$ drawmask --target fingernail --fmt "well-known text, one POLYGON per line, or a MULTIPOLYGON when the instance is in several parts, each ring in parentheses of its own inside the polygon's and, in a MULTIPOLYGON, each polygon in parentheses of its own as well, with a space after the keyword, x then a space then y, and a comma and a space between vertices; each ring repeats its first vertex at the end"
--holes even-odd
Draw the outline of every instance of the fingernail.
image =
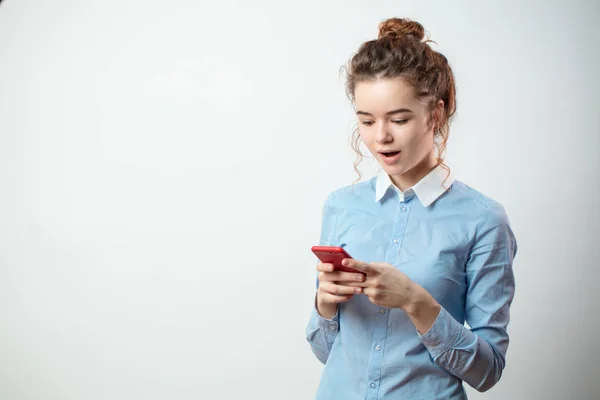
POLYGON ((363 275, 361 274, 357 274, 356 276, 356 280, 361 281, 363 280, 363 275))
POLYGON ((358 293, 360 293, 361 292, 361 288, 355 288, 355 292, 358 293))

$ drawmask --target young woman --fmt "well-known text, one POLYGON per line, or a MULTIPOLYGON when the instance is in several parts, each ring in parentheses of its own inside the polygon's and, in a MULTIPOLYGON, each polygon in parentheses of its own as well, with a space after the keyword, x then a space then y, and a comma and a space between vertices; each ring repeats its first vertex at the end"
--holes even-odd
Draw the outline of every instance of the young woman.
POLYGON ((512 265, 518 247, 503 206, 453 177, 442 158, 449 132, 449 122, 455 111, 455 85, 452 71, 445 57, 432 49, 424 38, 424 27, 415 21, 393 18, 380 23, 378 39, 364 43, 350 61, 347 73, 347 91, 354 104, 359 124, 354 146, 361 156, 357 144, 361 139, 381 166, 383 172, 369 180, 332 191, 324 204, 320 245, 344 247, 353 259, 344 259, 344 264, 362 273, 336 272, 331 264, 319 263, 316 300, 306 331, 308 341, 315 355, 325 366, 316 399, 466 399, 463 381, 479 391, 486 391, 499 381, 504 367, 509 338, 507 328, 515 287, 512 265))

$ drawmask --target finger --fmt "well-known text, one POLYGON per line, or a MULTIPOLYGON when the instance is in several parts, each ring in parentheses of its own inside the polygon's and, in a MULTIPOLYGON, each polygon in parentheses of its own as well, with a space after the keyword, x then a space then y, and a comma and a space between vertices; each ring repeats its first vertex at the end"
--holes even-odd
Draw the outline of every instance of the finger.
POLYGON ((317 270, 321 272, 330 272, 334 270, 334 268, 333 264, 329 263, 323 263, 321 262, 317 264, 317 270))
POLYGON ((322 292, 321 297, 324 302, 329 303, 341 303, 349 300, 354 296, 352 295, 335 295, 330 293, 324 292, 322 292))
POLYGON ((358 281, 348 282, 344 282, 344 285, 352 287, 370 288, 375 287, 377 287, 376 282, 370 279, 366 279, 366 280, 360 282, 358 281))
POLYGON ((342 265, 355 269, 368 275, 374 274, 378 272, 379 268, 378 266, 350 258, 347 258, 342 261, 342 265))
POLYGON ((342 285, 338 285, 334 283, 330 282, 321 282, 319 285, 319 289, 323 292, 338 295, 347 295, 358 294, 362 292, 362 288, 358 287, 351 287, 342 285))
POLYGON ((378 299, 381 295, 381 291, 379 289, 371 287, 367 288, 363 288, 363 293, 372 300, 374 299, 378 299))
POLYGON ((365 275, 361 273, 356 273, 337 271, 332 272, 321 272, 319 278, 321 281, 342 282, 361 282, 365 280, 365 275))

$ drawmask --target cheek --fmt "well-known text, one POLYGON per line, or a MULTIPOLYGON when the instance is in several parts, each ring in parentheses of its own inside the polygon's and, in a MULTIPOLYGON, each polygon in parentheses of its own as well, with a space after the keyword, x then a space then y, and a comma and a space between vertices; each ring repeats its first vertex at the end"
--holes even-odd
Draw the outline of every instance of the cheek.
POLYGON ((426 126, 419 126, 414 127, 411 131, 409 136, 411 145, 420 146, 426 145, 430 142, 433 143, 433 135, 430 129, 429 131, 426 126))
POLYGON ((359 135, 363 143, 370 149, 374 141, 374 139, 373 135, 368 133, 368 131, 366 131, 359 129, 359 135))
POLYGON ((433 135, 425 131, 419 131, 415 130, 405 137, 405 150, 411 155, 419 158, 422 153, 430 151, 433 147, 434 144, 433 139, 433 135))

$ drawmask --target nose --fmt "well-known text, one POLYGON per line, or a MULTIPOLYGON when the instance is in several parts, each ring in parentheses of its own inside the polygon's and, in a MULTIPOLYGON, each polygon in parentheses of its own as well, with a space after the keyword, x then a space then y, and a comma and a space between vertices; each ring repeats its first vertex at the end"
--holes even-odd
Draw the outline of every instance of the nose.
POLYGON ((385 144, 390 142, 393 138, 393 136, 388 132, 386 124, 381 124, 376 133, 376 142, 379 144, 385 144))

